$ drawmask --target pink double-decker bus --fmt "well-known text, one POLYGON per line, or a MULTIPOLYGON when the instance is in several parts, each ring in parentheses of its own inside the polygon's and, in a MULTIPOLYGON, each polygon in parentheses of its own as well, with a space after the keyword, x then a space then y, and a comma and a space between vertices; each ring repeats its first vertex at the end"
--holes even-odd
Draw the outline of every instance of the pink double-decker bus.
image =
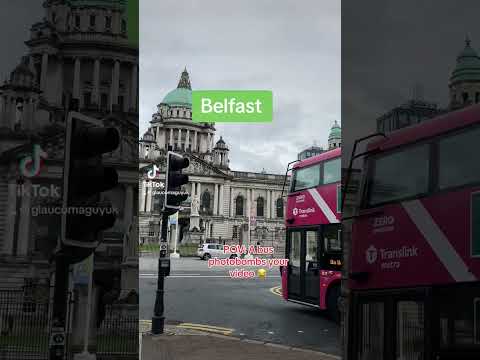
POLYGON ((340 284, 342 260, 342 251, 340 239, 340 215, 339 203, 341 188, 341 149, 337 148, 298 162, 293 165, 290 189, 288 195, 286 214, 286 256, 289 260, 288 266, 282 269, 282 289, 284 299, 294 302, 317 307, 323 310, 328 310, 329 314, 333 319, 338 320, 337 302, 340 292, 340 284))
POLYGON ((352 292, 350 324, 350 360, 480 359, 480 162, 478 157, 480 146, 480 106, 472 106, 462 110, 448 113, 410 128, 399 130, 384 138, 369 144, 363 170, 360 207, 352 226, 352 250, 349 286, 352 292))

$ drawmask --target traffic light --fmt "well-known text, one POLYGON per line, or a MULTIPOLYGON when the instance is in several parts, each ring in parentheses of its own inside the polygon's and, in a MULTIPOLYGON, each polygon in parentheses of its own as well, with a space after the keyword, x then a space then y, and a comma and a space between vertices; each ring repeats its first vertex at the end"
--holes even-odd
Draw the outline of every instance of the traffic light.
POLYGON ((120 139, 118 131, 112 127, 104 127, 101 121, 76 112, 70 112, 67 119, 65 149, 65 164, 63 176, 63 189, 61 227, 61 250, 71 264, 81 261, 94 252, 97 246, 100 232, 113 226, 116 219, 113 207, 110 203, 100 202, 100 193, 113 188, 118 184, 118 175, 114 168, 102 166, 102 154, 114 150, 118 147, 120 139))
POLYGON ((181 186, 188 183, 189 179, 187 175, 182 174, 182 169, 189 167, 189 159, 169 150, 167 156, 167 166, 165 182, 165 191, 164 212, 169 215, 175 214, 180 208, 180 204, 188 198, 188 194, 182 192, 181 186))

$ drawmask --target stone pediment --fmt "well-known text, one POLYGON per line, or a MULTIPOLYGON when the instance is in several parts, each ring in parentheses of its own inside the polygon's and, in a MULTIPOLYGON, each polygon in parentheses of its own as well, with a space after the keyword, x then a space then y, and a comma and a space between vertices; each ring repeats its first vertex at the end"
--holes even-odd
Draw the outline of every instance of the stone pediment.
MULTIPOLYGON (((188 175, 211 176, 220 176, 226 178, 230 177, 230 176, 211 164, 194 155, 186 153, 188 154, 181 154, 189 158, 190 164, 191 165, 182 172, 188 175)), ((163 156, 145 166, 141 168, 142 172, 147 173, 155 164, 158 168, 160 173, 165 173, 166 169, 166 158, 167 157, 163 156)))
POLYGON ((226 178, 230 176, 225 173, 218 168, 211 164, 191 154, 187 154, 190 160, 190 166, 186 169, 185 173, 191 175, 215 176, 220 176, 226 178))

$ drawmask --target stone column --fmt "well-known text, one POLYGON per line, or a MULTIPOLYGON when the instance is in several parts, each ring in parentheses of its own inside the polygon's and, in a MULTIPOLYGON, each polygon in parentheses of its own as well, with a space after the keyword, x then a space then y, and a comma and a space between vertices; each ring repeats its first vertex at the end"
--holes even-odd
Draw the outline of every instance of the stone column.
POLYGON ((267 190, 266 203, 266 211, 265 218, 267 218, 267 219, 271 217, 271 201, 270 192, 271 191, 267 190))
POLYGON ((41 72, 40 87, 41 91, 45 92, 47 87, 47 82, 48 62, 48 57, 49 57, 48 53, 43 53, 42 55, 41 72))
POLYGON ((60 104, 62 103, 63 87, 63 78, 64 66, 63 57, 61 56, 57 56, 56 60, 55 89, 55 93, 53 94, 53 98, 52 98, 55 103, 60 104))
POLYGON ((130 97, 130 109, 131 109, 135 112, 137 107, 137 103, 138 83, 138 65, 135 63, 132 68, 131 84, 130 97))
MULTIPOLYGON (((201 183, 199 182, 196 184, 198 185, 197 188, 198 193, 197 193, 200 198, 201 196, 201 183)), ((201 202, 201 197, 200 200, 201 202)))
POLYGON ((16 212, 17 187, 17 185, 14 178, 8 182, 8 198, 6 219, 5 240, 5 246, 4 250, 7 255, 13 255, 14 232, 16 212))
POLYGON ((96 58, 94 61, 93 83, 93 87, 92 100, 93 104, 100 104, 99 85, 100 87, 100 59, 96 58))
POLYGON ((180 127, 178 130, 178 140, 177 138, 178 149, 181 149, 181 136, 182 130, 180 127))
POLYGON ((23 185, 27 196, 23 196, 21 202, 19 227, 18 240, 17 255, 22 256, 27 256, 29 248, 30 232, 30 219, 31 199, 32 185, 30 180, 26 180, 23 185))
POLYGON ((172 146, 173 148, 173 128, 170 128, 169 131, 169 146, 172 146))
POLYGON ((253 209, 251 209, 251 213, 249 215, 250 217, 253 213, 254 216, 257 216, 256 209, 255 191, 254 189, 251 189, 251 206, 253 206, 253 209))
POLYGON ((185 146, 185 147, 186 152, 190 143, 190 131, 191 130, 187 129, 186 137, 185 146))
POLYGON ((197 141, 198 131, 195 131, 194 134, 194 152, 198 151, 197 150, 197 141))
POLYGON ((74 99, 79 99, 80 101, 80 86, 81 66, 81 62, 80 58, 76 57, 74 63, 74 71, 73 90, 72 95, 74 99))
POLYGON ((234 198, 233 187, 230 187, 230 210, 229 208, 230 217, 233 217, 234 215, 234 207, 235 203, 234 198))
POLYGON ((146 199, 146 212, 151 212, 152 208, 152 203, 151 188, 146 188, 146 195, 145 193, 146 199))
POLYGON ((214 184, 214 194, 213 198, 214 202, 213 207, 213 215, 217 215, 218 209, 218 205, 217 207, 218 201, 218 184, 214 184))
POLYGON ((246 214, 248 218, 250 216, 251 208, 251 199, 250 195, 251 193, 250 189, 247 189, 247 205, 246 214))
POLYGON ((120 67, 120 63, 119 60, 115 60, 112 75, 111 97, 111 102, 112 106, 118 104, 119 88, 120 67))
POLYGON ((143 179, 140 181, 139 188, 139 212, 143 212, 144 211, 145 203, 145 188, 146 190, 145 184, 146 184, 144 180, 143 179))
POLYGON ((274 190, 270 191, 270 205, 272 209, 272 213, 271 217, 272 219, 276 217, 276 206, 275 195, 273 191, 274 190))
POLYGON ((125 196, 124 210, 124 214, 123 218, 125 226, 129 226, 133 220, 133 189, 131 185, 126 185, 125 196))
POLYGON ((222 184, 220 185, 219 196, 219 209, 218 214, 221 216, 223 216, 224 212, 224 185, 222 184))

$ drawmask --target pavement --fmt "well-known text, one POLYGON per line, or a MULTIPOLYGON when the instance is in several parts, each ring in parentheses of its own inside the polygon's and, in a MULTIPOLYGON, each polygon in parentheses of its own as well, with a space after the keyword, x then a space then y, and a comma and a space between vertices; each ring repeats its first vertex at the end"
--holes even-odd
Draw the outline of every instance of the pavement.
POLYGON ((283 360, 339 360, 340 357, 315 351, 253 340, 243 339, 236 337, 215 334, 194 330, 190 330, 175 326, 167 326, 163 335, 152 335, 149 331, 148 325, 144 322, 140 326, 143 331, 141 342, 141 360, 202 360, 206 359, 213 360, 251 360, 255 359, 264 360, 277 360, 280 358, 283 360))
MULTIPOLYGON (((317 309, 284 301, 280 293, 280 276, 277 268, 269 270, 265 279, 231 279, 226 268, 208 268, 206 262, 195 258, 172 259, 171 275, 166 279, 165 294, 165 323, 178 329, 196 330, 214 335, 227 336, 245 341, 256 341, 262 344, 280 344, 286 348, 297 348, 335 355, 340 355, 338 340, 339 331, 338 325, 328 319, 324 313, 317 309)), ((156 282, 156 271, 158 259, 154 258, 140 257, 140 264, 140 319, 148 320, 152 317, 155 298, 156 282)))

